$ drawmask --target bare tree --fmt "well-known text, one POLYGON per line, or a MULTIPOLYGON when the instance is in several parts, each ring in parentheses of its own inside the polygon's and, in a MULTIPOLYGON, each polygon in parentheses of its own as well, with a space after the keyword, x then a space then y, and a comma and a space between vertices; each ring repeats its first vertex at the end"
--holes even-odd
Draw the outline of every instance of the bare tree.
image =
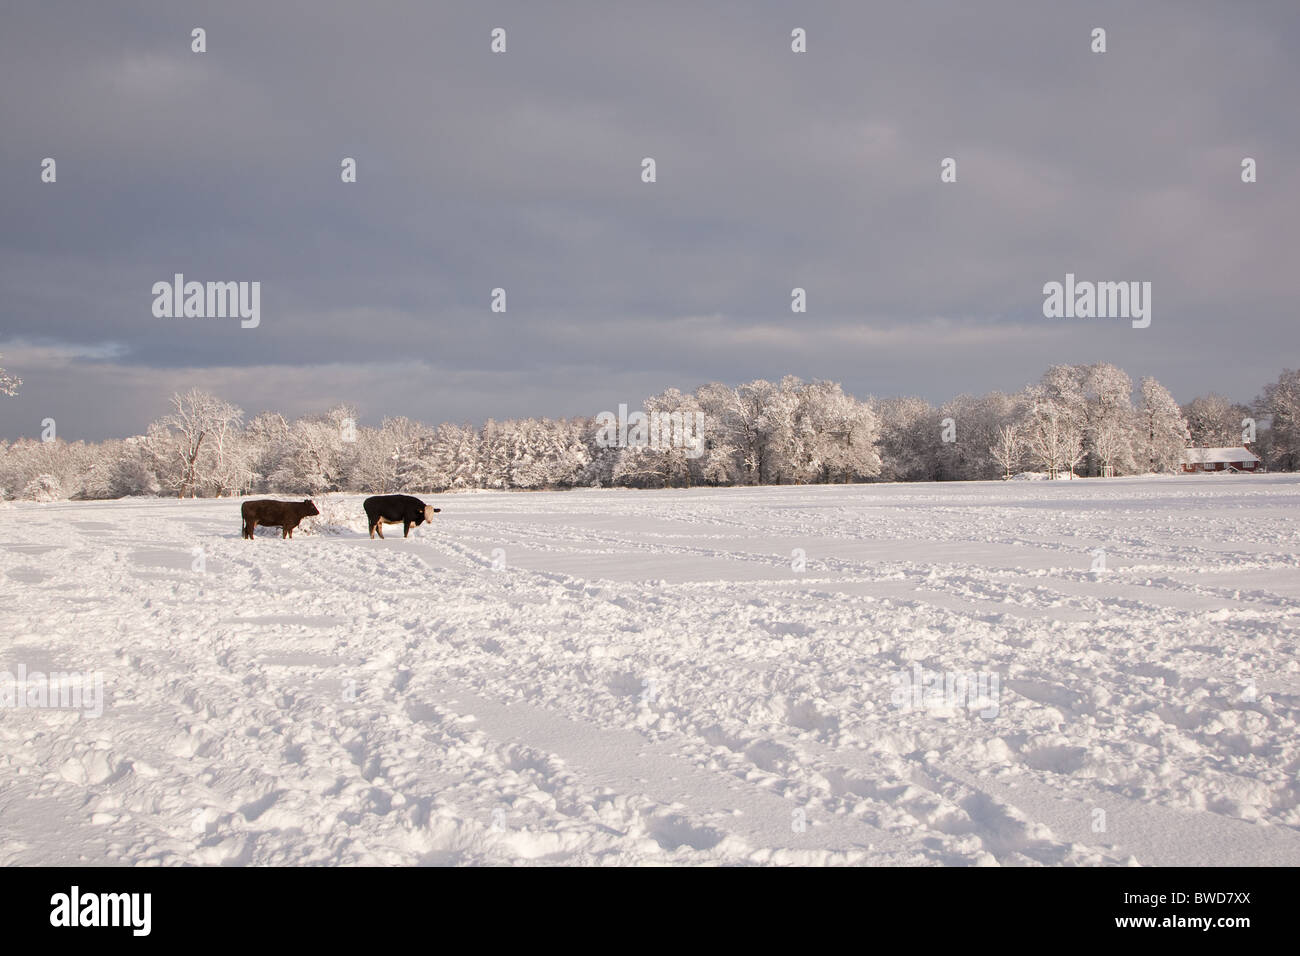
POLYGON ((1025 442, 1020 428, 1014 424, 1005 424, 998 428, 994 444, 989 447, 990 454, 997 465, 1003 469, 1004 477, 1009 479, 1013 470, 1018 466, 1023 457, 1025 442))
POLYGON ((222 479, 228 474, 233 441, 232 433, 239 428, 243 414, 240 409, 210 394, 196 388, 183 394, 177 393, 172 396, 173 412, 155 422, 149 433, 156 447, 162 443, 177 474, 176 482, 178 497, 195 496, 204 484, 212 485, 220 493, 222 479))
POLYGON ((1119 470, 1128 471, 1133 470, 1132 453, 1132 425, 1131 420, 1101 420, 1092 429, 1092 442, 1093 450, 1100 464, 1100 474, 1112 478, 1119 470))
POLYGON ((1071 478, 1074 478, 1074 469, 1083 459, 1085 454, 1082 430, 1077 420, 1055 398, 1041 397, 1034 401, 1030 414, 1026 438, 1028 449, 1036 461, 1046 468, 1051 478, 1056 478, 1061 471, 1068 470, 1071 478))

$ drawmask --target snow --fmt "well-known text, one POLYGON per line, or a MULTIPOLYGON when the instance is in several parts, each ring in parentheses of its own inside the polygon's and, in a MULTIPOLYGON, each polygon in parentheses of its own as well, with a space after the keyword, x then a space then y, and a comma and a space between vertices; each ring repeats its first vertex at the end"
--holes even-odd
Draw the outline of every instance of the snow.
POLYGON ((0 513, 0 673, 99 675, 103 710, 14 705, 0 709, 0 864, 995 864, 1292 865, 1300 864, 1300 664, 1296 655, 1300 623, 1300 475, 1267 475, 1212 482, 1201 476, 1091 480, 434 495, 442 514, 408 538, 368 539, 358 495, 334 500, 319 520, 336 533, 240 539, 239 500, 18 503, 0 513))

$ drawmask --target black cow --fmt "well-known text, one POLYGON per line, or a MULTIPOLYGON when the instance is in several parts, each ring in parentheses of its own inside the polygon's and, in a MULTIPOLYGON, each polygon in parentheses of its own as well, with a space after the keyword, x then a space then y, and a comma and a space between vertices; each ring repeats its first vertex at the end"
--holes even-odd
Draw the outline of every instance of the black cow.
POLYGON ((292 538, 293 531, 305 517, 314 516, 320 513, 312 501, 293 502, 268 499, 244 501, 241 507, 241 513, 243 520, 243 537, 252 541, 257 524, 282 527, 282 538, 292 538))
POLYGON ((418 498, 409 495, 396 494, 373 496, 366 499, 363 504, 368 520, 370 537, 374 539, 376 532, 383 538, 382 527, 384 523, 391 524, 402 523, 404 528, 404 538, 408 536, 412 525, 418 526, 426 521, 431 521, 433 515, 441 510, 426 504, 418 498))

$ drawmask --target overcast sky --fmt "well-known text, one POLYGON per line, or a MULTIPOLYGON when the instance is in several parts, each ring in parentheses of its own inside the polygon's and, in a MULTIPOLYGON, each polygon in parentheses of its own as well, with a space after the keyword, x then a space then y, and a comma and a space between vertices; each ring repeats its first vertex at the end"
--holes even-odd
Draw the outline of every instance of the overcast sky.
POLYGON ((6 0, 0 22, 0 364, 25 380, 17 398, 0 398, 0 437, 37 436, 49 416, 67 439, 132 435, 162 413, 173 390, 199 384, 252 413, 271 408, 293 416, 352 401, 367 424, 398 413, 429 421, 596 413, 670 387, 784 376, 837 380, 857 396, 915 394, 939 403, 961 392, 1019 389, 1053 363, 1108 361, 1164 382, 1181 402, 1213 389, 1246 401, 1300 358, 1296 276, 1300 274, 1300 3, 806 2, 250 2, 97 4, 6 0), (261 326, 243 330, 236 319, 154 318, 152 285, 179 272, 196 281, 261 281, 261 326), (1043 318, 1044 282, 1078 279, 1152 282, 1152 322, 1043 318), (340 161, 355 156, 359 182, 341 183, 340 161), (508 313, 489 311, 492 288, 506 288, 508 313), (793 287, 807 289, 808 313, 790 312, 793 287), (1108 52, 1091 53, 1091 28, 1106 28, 1108 52), (942 158, 957 159, 957 183, 940 183, 942 158), (490 52, 491 28, 507 30, 507 53, 490 52), (1255 157, 1259 182, 1242 184, 1240 162, 1255 157), (793 28, 806 28, 808 53, 790 52, 793 28), (192 28, 206 29, 207 53, 191 53, 192 28), (57 183, 40 182, 43 158, 57 160, 57 183), (656 159, 658 182, 641 182, 642 158, 656 159))

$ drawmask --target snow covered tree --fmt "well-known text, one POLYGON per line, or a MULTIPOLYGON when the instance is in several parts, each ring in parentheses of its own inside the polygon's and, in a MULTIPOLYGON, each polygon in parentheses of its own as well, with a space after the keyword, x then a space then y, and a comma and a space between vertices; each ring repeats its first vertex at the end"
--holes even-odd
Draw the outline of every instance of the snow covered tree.
POLYGON ((698 474, 695 464, 705 451, 707 422, 696 396, 682 393, 675 387, 646 399, 643 406, 650 423, 650 444, 643 447, 630 447, 623 450, 615 469, 615 479, 658 486, 690 487, 698 474))
POLYGON ((1139 452, 1143 465, 1151 472, 1177 471, 1181 458, 1181 452, 1187 446, 1188 427, 1181 410, 1171 394, 1153 377, 1144 377, 1141 383, 1141 406, 1139 412, 1139 452))
POLYGON ((222 483, 230 479, 233 453, 233 434, 238 430, 243 414, 238 408, 196 388, 187 392, 173 394, 172 401, 173 411, 150 426, 149 439, 155 454, 166 460, 174 476, 174 484, 178 497, 195 496, 206 486, 211 486, 218 494, 224 489, 222 483))
POLYGON ((763 448, 764 473, 760 479, 762 483, 779 484, 798 482, 808 460, 812 434, 805 421, 801 421, 804 386, 796 376, 785 376, 779 384, 771 385, 755 392, 761 402, 760 431, 763 448))
POLYGON ((381 494, 432 489, 436 483, 436 476, 430 466, 432 437, 425 426, 405 417, 396 417, 383 420, 379 429, 364 428, 357 431, 355 441, 355 459, 346 477, 347 487, 381 494))
POLYGON ((816 382, 805 387, 800 417, 806 437, 804 446, 806 458, 799 463, 802 480, 826 482, 849 482, 878 477, 882 468, 877 446, 881 423, 867 404, 845 394, 838 383, 816 382))
POLYGON ((728 485, 744 483, 744 448, 750 443, 751 431, 744 416, 737 414, 736 409, 739 405, 735 398, 733 389, 721 383, 710 383, 696 388, 695 395, 710 424, 705 453, 701 461, 701 479, 709 484, 728 485))
POLYGON ((73 478, 71 482, 65 480, 65 486, 70 488, 70 497, 86 500, 104 499, 116 497, 110 488, 114 467, 122 454, 123 441, 111 440, 97 444, 80 441, 70 444, 64 451, 64 467, 73 478))
POLYGON ((1081 423, 1061 400, 1048 394, 1040 394, 1034 400, 1026 423, 1025 436, 1026 447, 1033 460, 1047 470, 1050 477, 1055 478, 1064 470, 1074 477, 1074 469, 1083 459, 1085 453, 1081 423))
POLYGON ((879 452, 881 463, 880 477, 892 481, 936 480, 938 473, 939 449, 941 442, 940 418, 936 409, 923 399, 911 397, 870 400, 870 407, 880 423, 879 452))
MULTIPOLYGON (((581 417, 570 420, 571 442, 581 447, 581 452, 574 451, 575 458, 578 454, 585 463, 574 477, 573 484, 578 487, 608 487, 615 484, 613 473, 622 449, 604 446, 599 439, 602 428, 598 419, 594 417, 581 417)), ((706 450, 710 442, 706 439, 706 450)))
POLYGON ((1041 378, 1037 388, 1039 394, 1052 402, 1057 412, 1072 421, 1082 433, 1086 425, 1088 397, 1086 391, 1086 382, 1089 372, 1088 367, 1080 365, 1054 365, 1049 368, 1041 378))
POLYGON ((114 498, 156 495, 162 490, 160 481, 155 473, 143 438, 138 437, 125 439, 121 444, 118 453, 110 467, 108 481, 108 495, 114 498))
MULTIPOLYGON (((210 440, 212 464, 209 474, 205 477, 204 486, 211 494, 217 496, 246 494, 251 491, 256 477, 252 457, 255 450, 246 440, 237 417, 225 426, 214 429, 210 440)), ((243 416, 236 408, 236 416, 243 416)))
POLYGON ((1233 447, 1241 445, 1242 419, 1250 414, 1250 409, 1234 403, 1216 392, 1194 399, 1184 407, 1183 412, 1189 428, 1191 445, 1195 447, 1233 447))
POLYGON ((0 367, 0 395, 12 396, 16 394, 18 388, 22 383, 21 379, 13 376, 4 369, 0 367))
POLYGON ((1098 461, 1099 466, 1098 473, 1107 476, 1130 473, 1136 470, 1133 457, 1133 433, 1131 420, 1118 421, 1104 420, 1097 423, 1091 431, 1091 448, 1098 461))
POLYGON ((24 488, 21 494, 22 499, 40 502, 48 502, 62 500, 66 500, 68 496, 61 482, 57 476, 47 473, 43 473, 34 477, 24 488))
POLYGON ((553 483, 560 487, 572 487, 582 484, 590 485, 589 473, 593 463, 592 445, 589 440, 589 419, 558 420, 556 427, 554 453, 556 462, 553 483))
MULTIPOLYGON (((696 396, 710 424, 711 435, 720 447, 731 449, 734 459, 729 469, 731 482, 744 485, 765 483, 766 479, 766 404, 774 386, 762 379, 733 388, 719 383, 711 383, 697 389, 696 396)), ((709 470, 714 474, 720 472, 715 461, 709 470)))
POLYGON ((442 424, 436 429, 429 457, 429 479, 432 487, 437 490, 461 490, 483 487, 484 483, 481 467, 482 441, 478 430, 469 425, 442 424))
POLYGON ((6 446, 3 457, 0 457, 0 488, 4 488, 7 497, 20 497, 33 478, 44 469, 45 462, 38 460, 37 448, 41 443, 25 436, 6 446))
POLYGON ((992 450, 999 441, 1000 429, 1021 420, 1025 413, 1024 395, 1010 395, 995 391, 979 397, 961 395, 943 404, 936 413, 939 441, 936 454, 936 478, 943 480, 988 479, 1004 475, 1005 471, 994 457, 992 450))
POLYGON ((1091 436, 1088 387, 1089 367, 1082 365, 1062 365, 1051 366, 1040 380, 1036 390, 1040 397, 1035 404, 1036 412, 1030 415, 1039 427, 1026 434, 1032 448, 1041 448, 1045 439, 1042 429, 1046 425, 1049 436, 1059 425, 1060 435, 1068 448, 1076 437, 1080 445, 1077 460, 1072 466, 1059 460, 1053 468, 1042 455, 1037 455, 1039 463, 1055 476, 1057 471, 1069 469, 1072 478, 1075 465, 1082 464, 1087 455, 1091 436), (1048 404, 1042 405, 1044 398, 1048 404))
POLYGON ((290 427, 287 444, 274 472, 269 477, 269 490, 276 492, 313 495, 340 490, 347 486, 349 476, 358 458, 357 445, 356 410, 351 406, 339 404, 323 415, 297 419, 290 427))
MULTIPOLYGON (((1110 364, 1052 366, 1039 383, 1015 394, 958 395, 937 409, 921 398, 856 399, 832 381, 803 382, 794 376, 737 385, 705 384, 690 394, 671 388, 645 400, 647 447, 622 448, 608 442, 603 418, 489 420, 482 426, 443 424, 433 428, 402 416, 388 418, 377 428, 356 426, 356 409, 346 404, 290 423, 277 413, 261 413, 243 426, 241 410, 198 389, 172 396, 172 413, 151 424, 144 437, 94 444, 24 439, 0 446, 0 494, 58 494, 75 499, 160 493, 195 496, 260 491, 289 494, 424 492, 481 488, 538 489, 624 485, 645 486, 742 485, 849 481, 987 479, 1033 463, 1052 473, 1125 473, 1141 468, 1174 469, 1183 443, 1184 421, 1170 394, 1152 379, 1143 379, 1141 409, 1134 411, 1128 374, 1110 364)), ((1261 429, 1259 450, 1289 468, 1300 464, 1300 373, 1287 371, 1256 401, 1257 414, 1274 419, 1274 429, 1261 429)), ((1217 395, 1192 402, 1204 435, 1225 441, 1245 410, 1217 395)))
POLYGON ((510 472, 511 448, 514 441, 512 423, 508 421, 499 422, 494 419, 487 419, 481 430, 480 479, 484 488, 506 489, 510 487, 510 472))
POLYGON ((980 477, 981 465, 988 457, 986 449, 990 436, 977 434, 985 430, 978 414, 978 399, 970 395, 962 394, 942 404, 935 413, 938 442, 935 448, 935 480, 958 480, 980 477))
POLYGON ((258 490, 269 491, 269 479, 281 465, 289 448, 292 428, 283 415, 271 412, 263 412, 251 419, 244 428, 243 438, 249 469, 252 473, 252 480, 258 490))
POLYGON ((1137 470, 1133 449, 1136 434, 1136 420, 1132 405, 1132 381, 1124 371, 1106 362, 1092 365, 1056 365, 1051 367, 1033 389, 1032 410, 1026 419, 1022 434, 1034 459, 1053 474, 1068 468, 1072 478, 1079 469, 1085 474, 1128 473, 1137 470))
POLYGON ((61 439, 47 441, 24 437, 8 446, 0 463, 0 488, 6 489, 6 494, 27 497, 41 496, 41 500, 52 500, 51 495, 60 499, 100 498, 107 495, 107 481, 112 443, 90 444, 81 441, 69 443, 61 439))
POLYGON ((998 427, 994 442, 988 447, 992 460, 1002 469, 1004 478, 1010 478, 1014 470, 1019 467, 1025 452, 1025 443, 1020 426, 1014 423, 1008 423, 998 427))
POLYGON ((547 443, 549 423, 541 420, 523 419, 509 422, 506 445, 508 462, 506 477, 506 487, 537 490, 548 487, 550 479, 547 456, 547 443))
POLYGON ((1266 385, 1262 394, 1256 401, 1257 414, 1271 418, 1268 447, 1270 467, 1292 470, 1300 469, 1300 370, 1283 370, 1276 383, 1266 385))
POLYGON ((862 480, 880 475, 881 464, 877 446, 881 424, 871 406, 845 394, 839 384, 828 382, 805 383, 789 375, 778 384, 760 380, 733 387, 714 382, 696 389, 694 407, 705 415, 706 437, 703 455, 691 461, 692 480, 717 485, 821 482, 862 480))
POLYGON ((1124 371, 1109 363, 1098 363, 1084 368, 1082 382, 1084 398, 1085 434, 1087 449, 1093 460, 1092 474, 1127 474, 1137 470, 1133 449, 1137 422, 1132 404, 1132 381, 1124 371))

